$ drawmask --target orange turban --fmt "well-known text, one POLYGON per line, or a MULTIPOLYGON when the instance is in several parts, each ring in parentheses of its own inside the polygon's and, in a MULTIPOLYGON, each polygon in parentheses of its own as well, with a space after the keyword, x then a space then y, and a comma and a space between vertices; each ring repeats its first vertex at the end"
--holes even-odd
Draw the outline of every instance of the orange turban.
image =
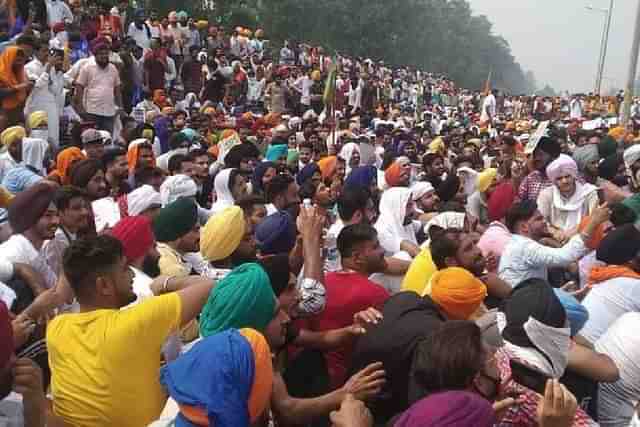
MULTIPOLYGON (((598 248, 605 236, 605 224, 600 224, 594 231, 590 239, 585 244, 589 249, 594 250, 598 248)), ((585 216, 581 221, 578 227, 578 231, 581 232, 585 230, 590 222, 591 216, 585 216)))
POLYGON ((69 147, 59 153, 56 160, 56 168, 49 176, 59 181, 61 185, 66 185, 70 184, 70 174, 72 165, 77 162, 86 158, 86 157, 78 147, 69 147))
POLYGON ((337 160, 337 156, 328 156, 318 161, 317 164, 321 172, 323 180, 326 180, 332 177, 335 173, 337 160))
POLYGON ((432 277, 429 286, 431 299, 438 304, 451 319, 458 320, 467 320, 476 311, 487 295, 487 289, 485 285, 468 271, 462 268, 452 267, 436 272, 432 277))
POLYGON ((626 133, 624 128, 622 127, 615 127, 608 132, 608 135, 612 137, 616 140, 618 140, 622 138, 625 134, 626 133))
MULTIPOLYGON (((127 153, 127 158, 128 168, 129 172, 135 172, 138 162, 139 158, 139 154, 141 146, 148 146, 150 145, 147 139, 141 138, 131 142, 128 148, 127 153)), ((154 167, 155 165, 155 157, 154 159, 154 167)))
POLYGON ((264 412, 271 397, 273 382, 273 370, 271 352, 269 345, 264 336, 255 330, 251 329, 242 329, 238 332, 249 342, 254 354, 255 372, 254 381, 251 390, 248 403, 249 414, 251 419, 252 424, 256 422, 259 416, 264 412))
POLYGON ((387 183, 388 187, 394 187, 398 185, 403 172, 402 165, 396 161, 386 170, 384 175, 386 183, 387 183))

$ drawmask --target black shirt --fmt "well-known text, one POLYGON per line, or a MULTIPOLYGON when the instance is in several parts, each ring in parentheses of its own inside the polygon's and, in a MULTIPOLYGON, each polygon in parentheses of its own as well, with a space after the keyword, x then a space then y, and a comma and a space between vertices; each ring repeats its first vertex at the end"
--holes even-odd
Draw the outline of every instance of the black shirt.
POLYGON ((370 405, 376 424, 384 423, 392 417, 408 408, 408 400, 409 380, 413 357, 417 344, 431 335, 445 320, 435 303, 427 296, 421 297, 414 292, 401 292, 388 299, 382 310, 383 320, 369 330, 357 342, 354 349, 352 363, 352 374, 364 368, 371 363, 382 362, 386 375, 386 383, 381 396, 377 401, 370 405))

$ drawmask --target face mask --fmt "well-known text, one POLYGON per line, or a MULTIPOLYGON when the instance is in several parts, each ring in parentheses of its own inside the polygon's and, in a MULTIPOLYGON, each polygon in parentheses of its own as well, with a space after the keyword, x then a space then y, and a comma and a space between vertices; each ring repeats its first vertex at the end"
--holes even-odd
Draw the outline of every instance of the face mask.
POLYGON ((48 129, 34 129, 36 130, 32 130, 30 136, 33 138, 42 139, 46 141, 47 141, 49 136, 48 133, 48 129))

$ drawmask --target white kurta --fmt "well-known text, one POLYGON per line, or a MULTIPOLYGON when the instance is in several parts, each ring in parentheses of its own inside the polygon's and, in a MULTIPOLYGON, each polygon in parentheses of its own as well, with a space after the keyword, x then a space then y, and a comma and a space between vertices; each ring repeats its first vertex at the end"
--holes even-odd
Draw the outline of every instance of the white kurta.
POLYGON ((38 59, 34 59, 27 64, 25 68, 28 79, 35 82, 33 89, 26 101, 25 108, 25 117, 36 111, 45 111, 47 114, 49 139, 54 145, 56 149, 59 147, 59 139, 60 119, 64 106, 64 75, 61 71, 51 70, 48 73, 45 66, 38 59))

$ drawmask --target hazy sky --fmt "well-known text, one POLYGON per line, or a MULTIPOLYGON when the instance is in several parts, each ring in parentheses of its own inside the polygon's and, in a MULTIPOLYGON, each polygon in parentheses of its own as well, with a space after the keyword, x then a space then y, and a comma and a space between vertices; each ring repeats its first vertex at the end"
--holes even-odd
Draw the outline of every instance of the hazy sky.
MULTIPOLYGON (((501 35, 509 42, 516 60, 527 70, 533 70, 539 85, 550 84, 557 90, 581 91, 586 92, 593 91, 605 14, 585 9, 586 5, 607 9, 610 0, 469 0, 475 14, 485 14, 494 25, 494 32, 501 35)), ((638 0, 615 0, 603 84, 605 90, 610 87, 623 87, 626 80, 628 61, 638 0)))

